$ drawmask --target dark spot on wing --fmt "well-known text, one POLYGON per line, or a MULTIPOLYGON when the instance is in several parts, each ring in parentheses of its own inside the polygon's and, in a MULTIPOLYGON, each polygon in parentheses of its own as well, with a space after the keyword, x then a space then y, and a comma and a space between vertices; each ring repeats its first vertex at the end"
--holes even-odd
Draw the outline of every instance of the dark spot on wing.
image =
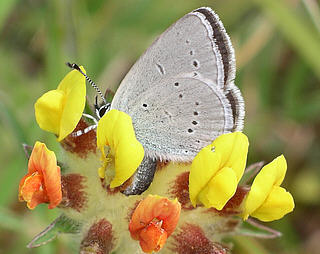
POLYGON ((193 61, 193 66, 196 68, 200 67, 199 66, 199 62, 196 60, 193 61))

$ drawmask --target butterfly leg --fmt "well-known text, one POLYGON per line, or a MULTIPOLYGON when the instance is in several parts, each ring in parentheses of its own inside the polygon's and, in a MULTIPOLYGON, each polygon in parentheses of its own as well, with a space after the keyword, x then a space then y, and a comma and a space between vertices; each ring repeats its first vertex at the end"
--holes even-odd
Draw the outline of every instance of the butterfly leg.
POLYGON ((95 124, 87 127, 88 128, 82 129, 84 130, 79 130, 70 134, 73 137, 78 137, 89 132, 90 131, 96 128, 98 124, 98 121, 92 116, 88 114, 83 114, 83 117, 89 118, 89 119, 93 120, 95 124))
POLYGON ((157 165, 157 160, 153 158, 150 158, 145 156, 137 170, 134 175, 133 178, 132 184, 123 191, 122 193, 128 196, 131 195, 138 195, 144 192, 149 187, 153 180, 157 165))
POLYGON ((78 137, 89 132, 89 131, 93 130, 97 127, 96 123, 95 125, 88 126, 88 127, 82 130, 79 130, 70 134, 72 137, 78 137))
POLYGON ((96 118, 88 114, 83 113, 82 116, 92 120, 94 121, 95 125, 98 125, 98 122, 96 118))

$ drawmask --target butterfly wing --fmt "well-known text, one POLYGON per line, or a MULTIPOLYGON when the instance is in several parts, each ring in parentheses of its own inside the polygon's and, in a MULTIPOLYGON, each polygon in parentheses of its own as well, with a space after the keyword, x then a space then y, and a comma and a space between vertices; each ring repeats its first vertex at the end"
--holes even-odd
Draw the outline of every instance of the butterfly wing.
POLYGON ((111 107, 125 112, 131 116, 137 137, 144 147, 147 155, 163 160, 167 159, 175 161, 190 161, 202 147, 209 144, 218 136, 224 133, 242 129, 243 102, 240 92, 233 83, 234 75, 234 55, 230 40, 216 14, 210 8, 201 8, 190 13, 181 18, 162 34, 140 58, 131 69, 122 82, 115 95, 111 107))

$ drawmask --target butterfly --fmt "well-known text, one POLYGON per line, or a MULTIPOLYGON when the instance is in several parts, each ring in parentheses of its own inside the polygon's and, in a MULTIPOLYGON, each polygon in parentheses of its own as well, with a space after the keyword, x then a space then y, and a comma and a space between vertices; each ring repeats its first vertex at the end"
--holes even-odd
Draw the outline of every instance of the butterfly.
POLYGON ((110 109, 116 109, 124 112, 131 116, 137 140, 142 144, 145 150, 145 157, 133 177, 132 183, 123 193, 127 195, 139 194, 146 190, 151 183, 156 169, 157 161, 190 162, 202 148, 212 143, 214 139, 224 133, 242 130, 245 112, 243 98, 240 91, 234 83, 236 67, 234 50, 229 37, 217 14, 211 9, 207 7, 202 7, 187 14, 177 21, 158 37, 132 67, 123 80, 116 92, 111 104, 104 102, 101 106, 96 102, 96 114, 99 119, 110 109))

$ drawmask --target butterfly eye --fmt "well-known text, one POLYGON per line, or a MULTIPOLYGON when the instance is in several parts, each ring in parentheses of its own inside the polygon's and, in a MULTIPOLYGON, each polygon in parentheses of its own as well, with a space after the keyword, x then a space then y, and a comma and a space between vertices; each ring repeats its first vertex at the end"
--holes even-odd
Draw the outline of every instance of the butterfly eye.
POLYGON ((103 107, 99 109, 99 116, 101 119, 106 112, 106 108, 104 107, 103 107))
POLYGON ((98 117, 101 118, 103 117, 106 112, 110 110, 110 106, 111 106, 109 102, 108 104, 106 104, 102 106, 98 109, 98 117))

